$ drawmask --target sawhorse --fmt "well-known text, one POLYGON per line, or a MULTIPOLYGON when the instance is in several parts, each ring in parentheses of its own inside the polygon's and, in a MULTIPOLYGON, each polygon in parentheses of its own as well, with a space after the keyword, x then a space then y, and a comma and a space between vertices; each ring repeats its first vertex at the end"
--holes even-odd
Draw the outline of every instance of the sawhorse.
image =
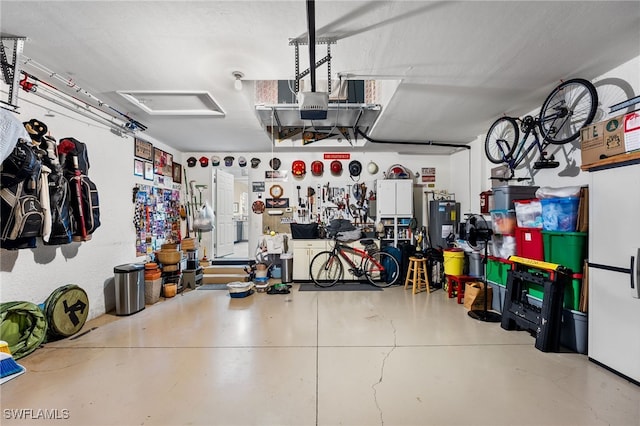
POLYGON ((523 329, 529 331, 536 336, 535 347, 544 352, 558 352, 560 345, 560 337, 564 287, 570 282, 571 276, 569 270, 560 265, 514 256, 508 259, 513 262, 512 269, 508 271, 508 275, 505 299, 502 315, 501 327, 506 330, 523 329), (526 283, 538 284, 545 289, 541 308, 528 303, 526 283))

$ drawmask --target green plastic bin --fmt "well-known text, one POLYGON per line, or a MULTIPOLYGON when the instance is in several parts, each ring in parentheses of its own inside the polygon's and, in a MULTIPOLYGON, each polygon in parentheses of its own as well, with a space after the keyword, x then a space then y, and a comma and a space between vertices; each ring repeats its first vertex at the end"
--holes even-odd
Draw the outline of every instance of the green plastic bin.
POLYGON ((499 285, 499 286, 506 287, 507 279, 508 278, 507 274, 511 267, 511 262, 500 258, 490 256, 487 258, 486 273, 486 277, 487 281, 489 281, 499 285))
MULTIPOLYGON (((580 296, 582 279, 582 275, 575 274, 570 285, 565 286, 563 301, 563 308, 573 310, 578 310, 579 308, 580 296)), ((543 286, 533 283, 527 283, 527 292, 530 296, 539 300, 543 300, 544 290, 543 286)))
POLYGON ((575 274, 582 274, 583 266, 583 262, 586 257, 587 241, 587 233, 579 232, 543 231, 542 231, 544 250, 544 261, 552 263, 559 264, 568 268, 575 274))

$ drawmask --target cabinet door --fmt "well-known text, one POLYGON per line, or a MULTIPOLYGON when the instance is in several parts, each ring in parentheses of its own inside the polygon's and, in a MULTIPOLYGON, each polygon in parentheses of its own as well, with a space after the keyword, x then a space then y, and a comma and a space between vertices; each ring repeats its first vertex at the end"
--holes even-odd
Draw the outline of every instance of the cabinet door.
POLYGON ((396 210, 396 189, 395 180, 378 180, 376 190, 376 202, 377 200, 378 217, 386 215, 394 215, 396 210))
POLYGON ((316 254, 327 249, 326 240, 293 240, 293 261, 292 278, 295 280, 310 280, 309 271, 309 266, 311 261, 316 254))
POLYGON ((412 180, 396 180, 396 214, 399 216, 407 216, 411 217, 413 214, 413 184, 412 180))

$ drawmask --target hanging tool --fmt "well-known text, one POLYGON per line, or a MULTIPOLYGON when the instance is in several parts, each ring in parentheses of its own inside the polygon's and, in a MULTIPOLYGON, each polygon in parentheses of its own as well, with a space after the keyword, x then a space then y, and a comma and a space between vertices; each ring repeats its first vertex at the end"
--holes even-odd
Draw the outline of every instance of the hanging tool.
MULTIPOLYGON (((189 190, 188 192, 189 187, 185 185, 185 193, 186 199, 184 205, 185 203, 186 211, 186 238, 190 238, 190 221, 189 219, 191 212, 188 199, 189 195, 189 190)), ((186 168, 183 168, 184 174, 184 181, 188 183, 186 168)))

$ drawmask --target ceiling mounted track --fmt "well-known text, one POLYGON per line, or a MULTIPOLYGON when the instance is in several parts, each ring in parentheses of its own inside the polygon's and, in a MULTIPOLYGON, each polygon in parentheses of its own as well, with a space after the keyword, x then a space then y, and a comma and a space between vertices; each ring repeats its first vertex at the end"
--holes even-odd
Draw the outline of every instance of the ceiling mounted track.
POLYGON ((0 64, 3 80, 9 87, 8 92, 8 97, 6 102, 0 100, 1 107, 16 113, 18 107, 17 103, 18 99, 19 85, 21 74, 19 59, 21 57, 24 45, 25 37, 2 37, 0 40, 0 64), (7 55, 5 44, 9 45, 11 61, 7 55))

